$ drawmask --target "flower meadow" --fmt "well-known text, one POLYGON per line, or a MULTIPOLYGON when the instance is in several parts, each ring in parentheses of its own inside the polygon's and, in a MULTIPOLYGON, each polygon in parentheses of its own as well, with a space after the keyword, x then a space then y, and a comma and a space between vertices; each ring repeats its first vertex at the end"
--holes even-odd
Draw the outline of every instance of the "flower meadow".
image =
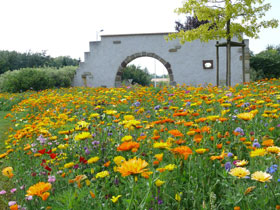
POLYGON ((12 122, 5 138, 5 148, 0 154, 0 179, 10 184, 0 188, 0 200, 6 200, 7 209, 65 209, 70 210, 85 209, 146 209, 202 209, 243 210, 280 209, 280 119, 280 80, 270 79, 227 88, 220 88, 210 85, 203 87, 180 86, 159 88, 138 86, 117 88, 65 88, 15 94, 1 93, 0 97, 11 101, 21 99, 5 117, 12 122))

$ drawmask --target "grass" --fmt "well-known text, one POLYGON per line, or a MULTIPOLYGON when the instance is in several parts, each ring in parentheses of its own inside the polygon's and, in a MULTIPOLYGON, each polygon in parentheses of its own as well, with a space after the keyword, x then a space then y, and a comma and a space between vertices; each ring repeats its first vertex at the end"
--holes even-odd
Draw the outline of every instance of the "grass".
MULTIPOLYGON (((10 112, 8 111, 0 111, 0 153, 1 155, 4 151, 4 142, 6 135, 7 134, 5 134, 8 129, 10 125, 10 123, 9 119, 4 119, 4 117, 10 112)), ((10 198, 7 196, 0 196, 0 209, 4 210, 5 209, 7 208, 7 201, 8 200, 5 200, 10 198)), ((5 187, 9 185, 9 184, 5 178, 7 178, 1 175, 0 176, 0 187, 1 185, 0 191, 5 187)), ((3 162, 1 160, 0 163, 0 169, 2 169, 3 162)))

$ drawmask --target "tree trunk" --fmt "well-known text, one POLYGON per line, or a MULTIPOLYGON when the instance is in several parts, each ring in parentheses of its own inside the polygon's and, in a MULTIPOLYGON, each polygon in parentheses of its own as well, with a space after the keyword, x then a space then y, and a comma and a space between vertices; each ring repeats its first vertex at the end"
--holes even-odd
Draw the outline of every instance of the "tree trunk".
POLYGON ((227 23, 227 44, 226 49, 227 47, 226 56, 226 84, 227 86, 231 86, 231 45, 230 28, 230 20, 228 20, 227 23))

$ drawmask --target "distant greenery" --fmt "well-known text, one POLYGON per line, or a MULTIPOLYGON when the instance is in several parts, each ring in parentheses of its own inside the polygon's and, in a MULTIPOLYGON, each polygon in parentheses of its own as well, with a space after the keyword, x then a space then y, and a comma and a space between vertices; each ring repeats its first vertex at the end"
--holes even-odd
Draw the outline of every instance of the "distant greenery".
POLYGON ((60 68, 66 66, 78 66, 79 64, 79 60, 71 58, 68 56, 62 56, 54 58, 47 55, 45 51, 38 53, 29 52, 25 53, 21 53, 14 51, 0 51, 0 74, 1 74, 9 70, 14 70, 24 68, 45 67, 51 67, 60 68))
POLYGON ((147 68, 142 69, 140 66, 130 65, 123 70, 122 79, 122 81, 127 81, 128 79, 132 79, 132 84, 139 84, 143 86, 149 86, 151 83, 152 76, 149 73, 147 69, 147 68))
POLYGON ((252 74, 252 80, 257 80, 265 78, 279 78, 280 76, 280 46, 268 46, 267 49, 257 54, 256 55, 252 54, 250 60, 250 66, 252 69, 251 76, 252 74))
POLYGON ((18 70, 10 71, 5 72, 5 73, 0 75, 0 92, 21 92, 29 90, 33 90, 37 91, 46 89, 51 88, 67 87, 71 86, 77 67, 73 66, 68 66, 57 69, 53 67, 35 68, 26 68, 18 70))

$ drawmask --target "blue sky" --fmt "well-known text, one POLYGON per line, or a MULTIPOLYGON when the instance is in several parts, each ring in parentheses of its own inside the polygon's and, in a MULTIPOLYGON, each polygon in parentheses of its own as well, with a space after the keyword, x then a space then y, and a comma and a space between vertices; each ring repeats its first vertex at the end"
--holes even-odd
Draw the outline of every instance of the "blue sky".
MULTIPOLYGON (((84 52, 89 50, 89 41, 96 41, 96 31, 104 30, 103 34, 143 33, 164 32, 170 32, 174 31, 174 21, 183 18, 174 13, 174 9, 182 6, 182 0, 82 0, 0 0, 0 23, 1 27, 0 40, 0 50, 15 50, 21 52, 26 52, 30 50, 34 52, 39 52, 46 50, 49 55, 53 56, 68 55, 75 58, 79 58, 83 59, 84 52)), ((277 29, 263 29, 258 40, 250 40, 250 49, 255 53, 262 51, 269 44, 280 45, 280 27, 277 29)), ((267 14, 266 18, 273 18, 280 19, 280 0, 267 0, 266 2, 271 3, 272 9, 267 14)), ((150 66, 154 69, 154 62, 151 62, 150 66)))

